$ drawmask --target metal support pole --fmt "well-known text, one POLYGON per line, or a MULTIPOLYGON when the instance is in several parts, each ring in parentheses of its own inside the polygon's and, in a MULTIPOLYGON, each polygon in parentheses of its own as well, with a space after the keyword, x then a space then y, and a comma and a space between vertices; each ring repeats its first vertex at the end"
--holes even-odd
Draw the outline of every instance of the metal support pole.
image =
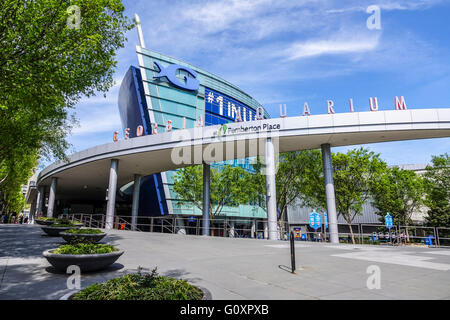
POLYGON ((295 250, 294 235, 293 231, 291 231, 289 237, 290 242, 291 260, 291 273, 294 274, 295 274, 296 267, 295 262, 295 250))
POLYGON ((266 177, 266 201, 267 213, 269 240, 277 240, 277 219, 276 196, 275 166, 275 160, 274 147, 273 142, 271 138, 267 138, 265 145, 266 177))
POLYGON ((436 227, 433 228, 434 236, 434 247, 437 248, 438 246, 438 240, 437 236, 436 227))
POLYGON ((333 172, 331 154, 330 144, 324 144, 321 146, 322 152, 323 168, 324 172, 325 188, 328 218, 330 239, 330 243, 339 243, 339 238, 337 222, 337 216, 335 198, 335 192, 333 178, 333 172))
POLYGON ((115 204, 117 184, 118 168, 118 159, 111 159, 110 169, 109 182, 108 192, 107 207, 105 229, 113 229, 114 219, 115 204))
POLYGON ((135 173, 134 178, 133 194, 132 205, 132 212, 131 229, 132 231, 136 231, 137 220, 139 207, 140 184, 141 180, 141 175, 135 173))
POLYGON ((48 206, 47 213, 47 217, 53 217, 53 213, 54 209, 56 192, 57 180, 57 178, 52 176, 50 189, 49 196, 48 206))
POLYGON ((211 235, 210 234, 210 221, 209 217, 210 199, 210 165, 206 163, 203 163, 203 204, 202 227, 202 235, 207 236, 211 235))

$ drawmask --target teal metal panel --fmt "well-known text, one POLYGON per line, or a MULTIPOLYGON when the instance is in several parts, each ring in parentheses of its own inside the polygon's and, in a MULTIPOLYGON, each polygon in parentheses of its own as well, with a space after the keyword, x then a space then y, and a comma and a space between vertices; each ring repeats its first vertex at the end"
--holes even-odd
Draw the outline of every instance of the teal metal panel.
MULTIPOLYGON (((183 118, 186 117, 186 128, 193 128, 200 115, 205 122, 204 99, 205 87, 207 87, 231 97, 254 109, 262 106, 254 99, 236 86, 213 74, 183 61, 164 55, 154 51, 141 48, 142 54, 138 52, 142 62, 141 69, 145 74, 146 79, 143 84, 147 89, 147 97, 151 102, 149 109, 150 119, 153 118, 158 125, 159 132, 165 128, 167 120, 172 120, 172 125, 174 129, 179 129, 183 127, 183 118), (200 83, 199 89, 195 92, 183 90, 173 86, 163 80, 155 80, 154 77, 160 71, 154 64, 155 60, 164 68, 171 64, 177 64, 194 70, 197 74, 197 79, 200 83)), ((168 194, 165 194, 167 201, 172 201, 173 208, 175 214, 201 215, 201 211, 191 205, 178 201, 176 193, 173 190, 173 179, 176 171, 169 171, 165 173, 167 180, 168 194)), ((224 216, 243 217, 257 217, 262 218, 266 217, 265 211, 257 206, 246 205, 242 205, 238 207, 224 207, 223 212, 224 216)), ((237 165, 245 162, 238 160, 232 160, 225 163, 237 165)), ((183 79, 183 72, 177 75, 178 79, 183 79)), ((267 112, 265 117, 269 118, 267 112)))

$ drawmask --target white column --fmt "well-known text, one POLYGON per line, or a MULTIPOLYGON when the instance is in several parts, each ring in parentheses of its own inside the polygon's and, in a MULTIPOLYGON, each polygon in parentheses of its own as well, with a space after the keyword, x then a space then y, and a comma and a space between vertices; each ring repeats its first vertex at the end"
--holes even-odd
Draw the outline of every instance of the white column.
POLYGON ((264 239, 268 239, 268 225, 267 221, 264 221, 263 226, 264 224, 264 239))
POLYGON ((50 190, 49 195, 49 199, 47 213, 47 217, 53 217, 54 206, 55 202, 56 192, 57 178, 52 176, 50 190))
POLYGON ((176 216, 176 222, 177 232, 175 233, 179 234, 186 235, 185 223, 184 222, 185 217, 180 215, 181 216, 176 216))
POLYGON ((235 222, 233 218, 229 218, 230 220, 230 225, 229 236, 230 238, 234 238, 235 236, 235 222))
POLYGON ((106 229, 113 229, 114 219, 115 203, 117 186, 118 166, 118 159, 111 159, 110 171, 109 182, 108 193, 107 206, 105 226, 106 229))
POLYGON ((135 231, 136 229, 138 212, 139 208, 139 201, 140 189, 141 175, 135 173, 134 178, 133 194, 132 205, 132 215, 131 226, 131 230, 135 231))
POLYGON ((37 199, 35 198, 32 202, 30 207, 29 222, 30 224, 34 223, 36 209, 37 199))
POLYGON ((324 175, 325 187, 326 198, 328 219, 330 240, 331 243, 339 243, 339 239, 337 221, 337 216, 335 198, 335 192, 333 178, 333 173, 331 153, 330 144, 323 144, 321 147, 322 151, 322 155, 324 175))
POLYGON ((251 238, 255 238, 256 227, 256 223, 255 219, 252 219, 251 222, 251 238))
POLYGON ((42 211, 44 200, 45 194, 45 190, 44 186, 40 186, 39 188, 38 186, 37 203, 37 209, 36 216, 39 217, 42 215, 42 211))
POLYGON ((203 204, 202 227, 202 235, 207 236, 211 235, 210 234, 210 219, 209 215, 210 199, 210 165, 206 163, 203 163, 203 204))
POLYGON ((267 138, 265 145, 266 177, 266 200, 267 214, 268 226, 269 240, 277 240, 277 221, 276 198, 276 192, 275 169, 275 161, 274 146, 271 138, 267 138))

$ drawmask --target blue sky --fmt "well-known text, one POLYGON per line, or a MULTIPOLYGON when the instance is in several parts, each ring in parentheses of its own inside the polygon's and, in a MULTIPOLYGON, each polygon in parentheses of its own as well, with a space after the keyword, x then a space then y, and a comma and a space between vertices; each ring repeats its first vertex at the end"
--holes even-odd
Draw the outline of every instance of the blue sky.
MULTIPOLYGON (((135 12, 140 16, 147 48, 179 58, 218 75, 240 87, 265 106, 272 117, 279 117, 279 104, 287 104, 288 117, 301 115, 304 102, 308 102, 312 114, 326 114, 326 99, 334 100, 336 112, 348 112, 348 99, 353 98, 356 111, 368 111, 369 97, 377 96, 381 110, 393 109, 395 96, 404 96, 409 109, 424 108, 450 108, 450 25, 447 20, 450 13, 450 0, 390 0, 378 1, 316 0, 312 1, 300 0, 231 0, 227 1, 179 0, 138 1, 124 0, 127 15, 132 18, 135 12), (378 5, 381 9, 381 30, 369 30, 365 23, 371 14, 366 12, 368 5, 378 5)), ((136 29, 127 34, 128 42, 117 54, 118 63, 115 75, 116 84, 105 96, 101 94, 81 101, 76 107, 76 113, 81 125, 74 129, 69 139, 73 146, 72 152, 112 141, 113 132, 121 129, 117 105, 117 97, 121 79, 130 65, 138 65, 135 50, 138 41, 136 29)), ((364 145, 378 154, 391 165, 400 164, 428 163, 432 156, 450 152, 450 138, 434 139, 364 145)), ((333 148, 333 152, 344 151, 351 147, 333 148)))

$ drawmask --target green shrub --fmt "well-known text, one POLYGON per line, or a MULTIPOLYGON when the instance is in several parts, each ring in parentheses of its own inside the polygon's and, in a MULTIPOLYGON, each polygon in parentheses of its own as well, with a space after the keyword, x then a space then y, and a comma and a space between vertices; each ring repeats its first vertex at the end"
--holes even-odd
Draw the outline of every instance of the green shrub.
POLYGON ((114 246, 110 245, 102 244, 82 243, 78 243, 73 245, 70 244, 66 245, 62 245, 52 252, 58 254, 73 254, 77 255, 86 254, 95 254, 110 253, 118 250, 114 246))
POLYGON ((101 230, 97 229, 92 229, 86 228, 88 229, 82 229, 74 228, 72 229, 71 229, 64 231, 65 233, 78 234, 101 234, 102 232, 101 230))
POLYGON ((102 284, 96 283, 77 293, 73 296, 72 300, 201 300, 203 296, 203 292, 199 289, 184 280, 178 280, 173 278, 158 275, 155 267, 151 274, 143 274, 139 273, 125 275, 121 277, 111 279, 102 284))
POLYGON ((49 227, 72 227, 75 225, 71 224, 66 224, 57 223, 53 224, 50 226, 49 227))
POLYGON ((56 222, 60 224, 67 224, 72 225, 83 224, 77 221, 73 221, 66 219, 55 219, 56 222))
POLYGON ((54 221, 58 220, 58 219, 51 217, 40 217, 35 220, 48 221, 54 221))

